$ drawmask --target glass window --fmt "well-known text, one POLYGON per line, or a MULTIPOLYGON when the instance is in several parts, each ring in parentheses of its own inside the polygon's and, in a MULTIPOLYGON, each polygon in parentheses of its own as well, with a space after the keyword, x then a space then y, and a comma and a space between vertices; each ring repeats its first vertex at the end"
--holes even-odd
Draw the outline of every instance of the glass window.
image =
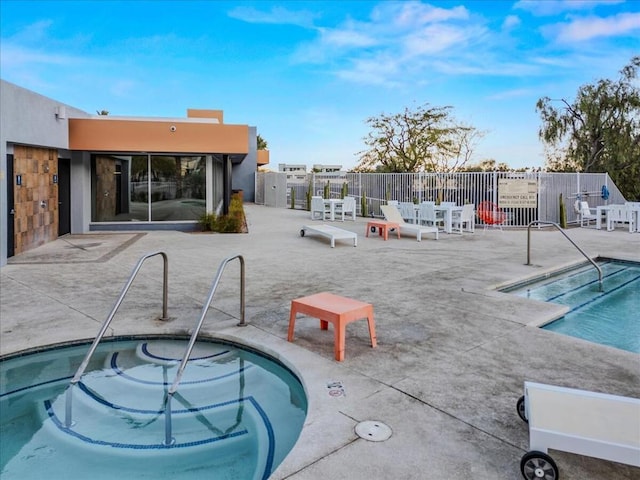
POLYGON ((206 164, 204 156, 151 156, 151 221, 198 220, 206 210, 205 196, 206 164))
POLYGON ((142 221, 161 221, 198 220, 206 210, 206 165, 205 156, 137 155, 95 155, 92 162, 93 196, 92 222, 142 221))

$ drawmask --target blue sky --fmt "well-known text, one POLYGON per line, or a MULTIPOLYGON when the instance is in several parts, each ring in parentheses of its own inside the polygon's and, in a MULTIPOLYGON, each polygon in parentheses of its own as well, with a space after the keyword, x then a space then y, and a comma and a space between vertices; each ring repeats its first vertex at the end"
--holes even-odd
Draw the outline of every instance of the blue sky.
POLYGON ((0 0, 0 76, 6 80, 91 113, 104 109, 115 115, 185 117, 187 108, 220 109, 225 111, 225 123, 253 124, 268 143, 272 170, 280 163, 341 164, 348 169, 356 165, 369 128, 365 121, 369 116, 397 113, 419 105, 452 106, 454 117, 487 133, 475 149, 474 163, 489 157, 514 167, 543 166, 543 148, 536 135, 541 123, 534 104, 541 97, 573 99, 579 86, 605 78, 617 79, 619 70, 640 52, 640 2, 636 0, 404 1, 233 1, 28 1, 0 0))

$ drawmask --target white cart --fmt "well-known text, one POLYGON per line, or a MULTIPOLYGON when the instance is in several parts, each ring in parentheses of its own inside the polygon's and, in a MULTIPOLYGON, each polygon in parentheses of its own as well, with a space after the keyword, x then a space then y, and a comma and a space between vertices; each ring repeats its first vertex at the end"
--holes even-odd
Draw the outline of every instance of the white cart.
POLYGON ((530 451, 523 456, 520 465, 523 477, 528 480, 557 480, 560 474, 554 461, 547 453, 549 449, 563 451, 608 460, 640 467, 640 399, 612 395, 529 382, 525 382, 524 390, 525 395, 518 400, 517 405, 518 414, 529 426, 530 451))

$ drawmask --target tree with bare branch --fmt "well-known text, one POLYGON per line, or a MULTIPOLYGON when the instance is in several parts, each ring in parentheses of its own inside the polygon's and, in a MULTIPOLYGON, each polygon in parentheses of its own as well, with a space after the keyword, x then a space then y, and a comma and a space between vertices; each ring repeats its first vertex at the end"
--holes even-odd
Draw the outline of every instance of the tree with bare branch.
POLYGON ((365 122, 373 129, 364 140, 369 149, 358 153, 360 161, 354 171, 369 172, 391 172, 396 173, 419 172, 450 172, 459 170, 471 159, 474 147, 483 134, 473 127, 456 121, 451 114, 452 107, 431 107, 427 103, 412 110, 406 107, 402 113, 389 115, 385 114, 368 118, 365 122))
POLYGON ((601 79, 596 84, 587 84, 580 87, 573 103, 565 99, 553 100, 548 97, 541 98, 536 105, 543 121, 538 136, 545 143, 548 171, 608 172, 611 177, 627 199, 640 199, 640 90, 638 86, 637 76, 640 65, 640 55, 632 58, 630 63, 621 70, 620 80, 601 79))

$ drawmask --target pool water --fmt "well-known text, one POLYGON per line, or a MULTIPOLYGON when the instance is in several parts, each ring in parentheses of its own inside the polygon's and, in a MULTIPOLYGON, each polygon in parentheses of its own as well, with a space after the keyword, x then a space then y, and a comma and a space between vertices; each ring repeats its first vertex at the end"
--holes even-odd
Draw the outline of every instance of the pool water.
POLYGON ((115 341, 104 341, 98 348, 81 380, 71 391, 71 427, 66 428, 67 390, 71 379, 88 349, 88 345, 62 347, 27 355, 11 357, 0 361, 0 427, 2 434, 0 445, 0 476, 3 480, 18 479, 60 478, 185 480, 214 478, 224 480, 267 479, 296 443, 306 415, 307 403, 302 384, 288 369, 275 360, 237 345, 219 342, 197 342, 178 389, 171 403, 171 443, 166 444, 166 392, 172 383, 187 342, 182 340, 148 339, 123 339, 115 341))
POLYGON ((630 262, 606 261, 599 264, 603 272, 603 292, 599 292, 598 272, 590 265, 553 277, 509 291, 520 296, 568 306, 570 310, 565 316, 544 326, 543 328, 593 342, 640 354, 640 264, 630 262))

